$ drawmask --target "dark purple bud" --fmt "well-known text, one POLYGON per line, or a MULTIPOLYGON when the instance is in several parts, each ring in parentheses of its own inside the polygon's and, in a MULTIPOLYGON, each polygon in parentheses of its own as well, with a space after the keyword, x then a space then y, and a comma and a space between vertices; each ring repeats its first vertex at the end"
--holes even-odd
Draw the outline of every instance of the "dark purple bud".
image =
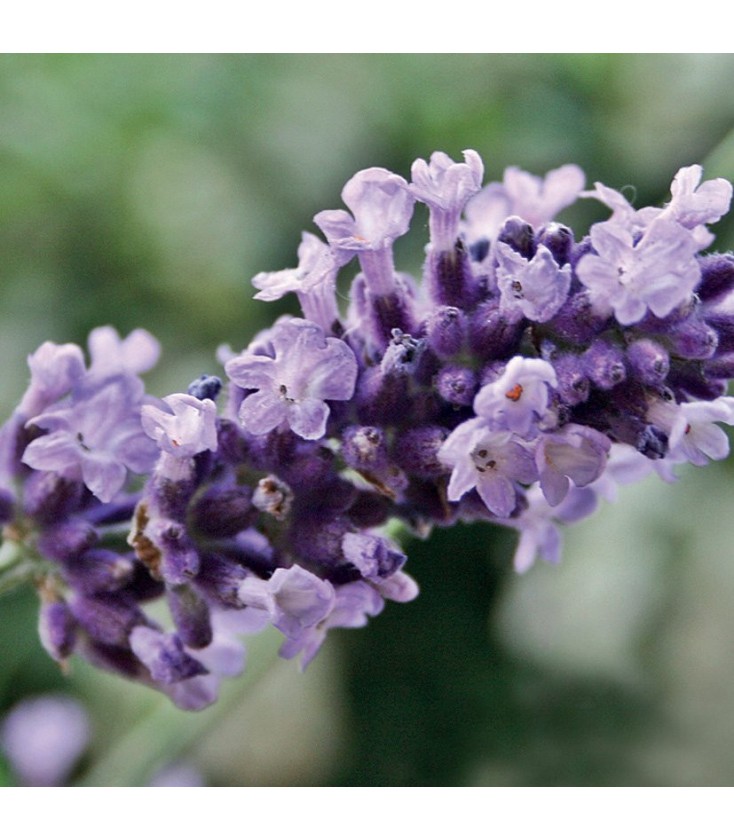
POLYGON ((187 393, 201 400, 208 399, 215 401, 220 392, 223 383, 219 377, 210 375, 202 375, 188 385, 187 393))
POLYGON ((703 362, 702 371, 706 378, 723 380, 734 379, 734 354, 727 354, 722 356, 703 362))
POLYGON ((672 346, 672 353, 687 359, 694 359, 698 360, 711 358, 716 351, 719 340, 717 331, 699 318, 692 317, 676 324, 667 332, 666 336, 672 346))
POLYGON ((594 311, 589 295, 585 289, 571 295, 563 305, 557 314, 548 322, 548 326, 558 338, 578 344, 588 344, 605 328, 610 318, 601 316, 594 311))
POLYGON ((469 341, 471 350, 483 360, 490 359, 507 359, 517 352, 523 332, 523 320, 518 312, 508 313, 500 312, 498 300, 491 300, 479 305, 471 317, 469 325, 469 341))
POLYGON ((719 353, 723 353, 734 352, 734 313, 718 311, 705 312, 705 321, 716 332, 718 339, 717 349, 719 353))
POLYGON ((289 530, 290 541, 299 556, 305 560, 326 568, 340 565, 342 561, 342 539, 349 529, 348 519, 341 517, 334 517, 322 518, 311 515, 295 518, 289 530))
POLYGON ((251 503, 252 491, 248 486, 220 487, 213 485, 196 501, 191 512, 190 522, 198 532, 205 536, 217 538, 229 537, 250 526, 254 520, 256 512, 251 503))
POLYGON ((49 655, 55 660, 61 662, 69 657, 73 651, 76 640, 76 622, 66 603, 60 600, 48 600, 44 599, 40 607, 39 618, 39 634, 42 645, 49 655))
POLYGON ((699 297, 704 303, 712 303, 722 298, 734 289, 734 254, 730 253, 722 254, 717 254, 702 255, 698 260, 701 271, 701 280, 696 290, 699 297))
POLYGON ((603 340, 595 340, 582 357, 583 367, 586 374, 594 385, 603 390, 608 390, 621 383, 626 378, 626 370, 624 360, 624 352, 620 347, 603 340))
MULTIPOLYGON (((217 418, 217 438, 218 442, 217 455, 222 461, 236 466, 244 462, 248 454, 249 446, 243 435, 239 424, 223 418, 217 418)), ((237 387, 230 382, 229 388, 237 387)))
POLYGON ((149 520, 147 507, 143 503, 137 507, 134 522, 134 526, 128 539, 129 544, 133 547, 139 560, 146 566, 153 577, 158 580, 164 580, 170 584, 179 584, 187 582, 197 574, 199 566, 199 558, 192 541, 181 523, 158 517, 149 520))
POLYGON ((26 514, 43 525, 50 525, 64 519, 77 510, 81 505, 85 490, 84 485, 80 482, 70 480, 50 472, 33 471, 26 479, 24 490, 24 505, 26 514))
POLYGON ((133 579, 134 561, 129 558, 106 549, 92 548, 78 556, 66 559, 63 564, 63 573, 67 581, 75 590, 88 595, 106 592, 113 592, 125 586, 133 579))
POLYGON ((70 603, 72 613, 79 625, 88 635, 101 644, 125 648, 128 647, 129 634, 135 626, 148 624, 145 616, 132 599, 120 594, 101 593, 93 596, 77 594, 70 603))
POLYGON ((461 352, 467 337, 467 328, 466 317, 461 310, 453 306, 440 306, 429 317, 427 321, 427 337, 428 345, 439 358, 448 358, 461 352))
POLYGON ((436 378, 436 388, 441 397, 447 402, 456 406, 468 406, 472 404, 476 390, 477 384, 476 374, 471 369, 455 365, 448 365, 441 369, 436 378))
POLYGON ((557 378, 557 391, 561 401, 569 406, 575 406, 586 401, 590 392, 590 383, 582 357, 569 353, 560 353, 550 359, 555 370, 557 378))
POLYGON ((652 425, 647 425, 641 430, 636 443, 637 450, 650 459, 655 460, 664 458, 668 449, 668 437, 663 431, 652 425))
POLYGON ((653 386, 660 385, 664 382, 669 372, 670 362, 667 351, 658 343, 650 339, 645 338, 632 342, 627 349, 627 360, 633 374, 638 379, 644 384, 653 386))
POLYGON ((529 260, 535 255, 535 241, 534 232, 532 226, 518 216, 512 216, 506 219, 498 236, 498 241, 505 243, 522 256, 529 260))
POLYGON ((402 285, 396 285, 396 291, 385 295, 376 296, 367 291, 367 304, 369 312, 369 323, 371 327, 371 336, 374 343, 377 347, 383 348, 389 343, 396 329, 406 333, 411 333, 415 328, 414 306, 412 298, 402 285))
POLYGON ((155 473, 148 482, 147 493, 149 497, 151 510, 155 509, 161 516, 179 521, 185 520, 189 503, 196 488, 194 480, 188 477, 175 481, 155 473))
POLYGON ((458 239, 452 251, 439 251, 429 250, 425 270, 426 283, 432 301, 438 305, 462 307, 471 306, 477 299, 477 285, 472 273, 469 256, 462 241, 458 239))
POLYGON ((186 584, 168 587, 167 596, 170 611, 179 636, 185 645, 192 648, 199 649, 207 646, 211 643, 213 635, 212 631, 209 608, 205 600, 190 586, 186 584))
POLYGON ((690 363, 674 360, 671 364, 670 372, 667 379, 667 383, 679 399, 712 400, 725 394, 727 389, 727 382, 716 379, 710 379, 704 375, 701 363, 690 363))
POLYGON ((570 261, 571 253, 574 243, 574 236, 572 230, 566 226, 555 222, 551 222, 542 227, 537 236, 537 245, 544 245, 551 253, 558 266, 562 266, 570 261))
POLYGON ((450 473, 450 469, 437 458, 438 451, 448 436, 448 430, 438 426, 425 426, 408 430, 397 436, 393 449, 396 463, 409 474, 424 478, 433 478, 450 473))
POLYGON ((181 640, 176 634, 162 632, 148 627, 138 627, 131 634, 131 646, 135 654, 148 670, 154 682, 165 685, 171 685, 186 679, 208 673, 207 669, 197 660, 185 651, 181 640))
POLYGON ((14 498, 10 492, 4 488, 0 488, 0 526, 11 522, 14 517, 14 508, 15 502, 14 498))
POLYGON ((204 554, 202 558, 200 571, 197 577, 197 585, 210 597, 231 607, 242 607, 237 594, 240 585, 247 575, 245 568, 240 564, 222 555, 216 554, 204 554))
POLYGON ((483 237, 472 242, 469 247, 469 252, 471 259, 475 262, 482 262, 488 255, 490 247, 490 240, 483 237))
POLYGON ((349 521, 356 527, 364 529, 378 527, 385 524, 392 513, 392 504, 388 497, 371 492, 364 491, 358 493, 348 512, 349 521))
POLYGON ((93 546, 98 540, 97 531, 85 520, 77 518, 41 532, 37 542, 38 549, 42 555, 51 559, 62 562, 76 557, 93 546))

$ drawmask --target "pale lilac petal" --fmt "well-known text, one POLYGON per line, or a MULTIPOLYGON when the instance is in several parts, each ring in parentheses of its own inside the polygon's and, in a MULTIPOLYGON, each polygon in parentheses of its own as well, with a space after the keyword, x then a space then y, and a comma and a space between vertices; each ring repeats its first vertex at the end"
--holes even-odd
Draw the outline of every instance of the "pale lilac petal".
POLYGON ((489 510, 500 518, 509 517, 516 505, 516 493, 514 484, 503 475, 488 473, 480 478, 477 484, 477 491, 489 510))
POLYGON ((328 406, 323 400, 312 398, 304 398, 287 406, 287 421, 293 432, 306 440, 318 440, 324 436, 330 410, 328 406))

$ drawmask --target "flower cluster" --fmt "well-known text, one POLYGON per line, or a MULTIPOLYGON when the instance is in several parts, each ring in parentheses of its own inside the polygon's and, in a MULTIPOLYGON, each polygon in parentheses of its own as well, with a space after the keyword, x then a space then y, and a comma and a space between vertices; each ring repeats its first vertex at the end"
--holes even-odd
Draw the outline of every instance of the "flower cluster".
POLYGON ((703 181, 699 165, 678 171, 666 206, 636 209, 618 192, 598 183, 588 192, 580 168, 568 164, 540 178, 510 167, 501 181, 483 186, 483 164, 477 152, 466 151, 460 163, 439 152, 413 164, 410 181, 379 167, 360 171, 343 188, 344 209, 320 212, 314 219, 324 238, 304 232, 296 268, 259 274, 252 280, 262 301, 296 293, 303 317, 283 316, 241 351, 219 350, 228 386, 218 376, 201 376, 183 392, 160 399, 147 395, 140 376, 156 362, 158 344, 142 329, 122 340, 110 326, 92 332, 87 363, 81 347, 46 343, 29 358, 31 384, 0 434, 0 522, 4 523, 5 566, 28 561, 41 598, 40 635, 45 648, 60 663, 76 652, 98 665, 163 690, 182 708, 198 709, 215 700, 219 678, 239 672, 245 659, 240 636, 273 625, 284 637, 280 655, 309 664, 331 628, 362 626, 390 600, 404 602, 417 596, 417 584, 403 570, 406 557, 385 528, 396 520, 421 535, 458 521, 492 521, 519 531, 515 567, 524 572, 538 556, 554 563, 560 557, 561 525, 586 517, 622 483, 656 472, 670 480, 676 463, 702 464, 728 455, 728 440, 719 423, 734 424, 734 399, 724 395, 734 368, 734 255, 702 252, 714 241, 708 227, 728 212, 733 187, 722 179, 703 181), (395 268, 392 244, 410 228, 416 201, 428 206, 430 236, 421 282, 395 268), (595 198, 612 212, 580 239, 554 217, 579 198, 595 198), (357 260, 347 309, 339 306, 336 278, 357 260), (165 600, 168 619, 154 618, 147 606, 165 600))

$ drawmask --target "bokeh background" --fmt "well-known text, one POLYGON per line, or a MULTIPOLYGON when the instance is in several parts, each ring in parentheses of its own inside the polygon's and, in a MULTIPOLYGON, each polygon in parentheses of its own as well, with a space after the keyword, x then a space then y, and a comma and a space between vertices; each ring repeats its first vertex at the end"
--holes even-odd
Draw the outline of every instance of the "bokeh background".
MULTIPOLYGON (((85 342, 89 329, 110 322, 122 333, 144 326, 162 339, 164 357, 147 379, 152 394, 182 390, 200 372, 218 372, 214 356, 218 344, 242 348, 256 330, 296 303, 290 299, 269 305, 252 301, 254 273, 293 266, 301 232, 318 210, 339 207, 341 186, 358 169, 379 164, 407 177, 411 162, 440 148, 456 159, 466 147, 478 150, 493 181, 512 163, 537 174, 574 161, 594 180, 626 190, 639 206, 665 200, 672 176, 681 165, 704 162, 707 176, 734 179, 734 55, 118 55, 3 55, 0 60, 0 408, 5 417, 25 387, 25 357, 44 340, 85 342)), ((44 654, 36 637, 36 598, 32 591, 15 591, 0 598, 0 717, 26 697, 61 691, 85 704, 93 736, 69 784, 144 785, 170 763, 182 764, 204 785, 724 785, 734 784, 734 466, 723 463, 687 471, 674 486, 654 480, 623 492, 618 502, 568 533, 561 567, 539 566, 520 578, 509 569, 515 536, 491 527, 460 527, 408 545, 409 568, 423 589, 417 602, 389 607, 364 630, 335 632, 307 673, 274 658, 272 638, 253 645, 250 675, 226 689, 222 704, 197 716, 179 712, 157 695, 75 663, 67 676, 44 654)), ((398 267, 418 274, 425 231, 398 243, 398 267)), ((563 217, 579 229, 604 216, 603 208, 584 201, 563 217)), ((716 225, 718 249, 734 248, 734 223, 716 225)), ((18 783, 0 758, 0 780, 18 783)))

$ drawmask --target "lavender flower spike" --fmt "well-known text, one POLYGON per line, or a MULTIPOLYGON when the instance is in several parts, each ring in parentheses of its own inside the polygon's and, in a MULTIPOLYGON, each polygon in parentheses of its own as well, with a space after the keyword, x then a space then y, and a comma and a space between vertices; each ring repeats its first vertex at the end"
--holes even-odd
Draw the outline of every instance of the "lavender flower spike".
POLYGON ((318 440, 324 436, 330 411, 327 400, 348 400, 353 396, 357 373, 357 362, 351 349, 340 339, 325 336, 322 328, 304 319, 286 318, 277 323, 268 335, 271 355, 248 351, 228 361, 225 368, 230 379, 241 388, 255 391, 244 398, 239 409, 239 417, 246 430, 255 435, 266 434, 282 424, 289 426, 294 433, 307 440, 318 440))

